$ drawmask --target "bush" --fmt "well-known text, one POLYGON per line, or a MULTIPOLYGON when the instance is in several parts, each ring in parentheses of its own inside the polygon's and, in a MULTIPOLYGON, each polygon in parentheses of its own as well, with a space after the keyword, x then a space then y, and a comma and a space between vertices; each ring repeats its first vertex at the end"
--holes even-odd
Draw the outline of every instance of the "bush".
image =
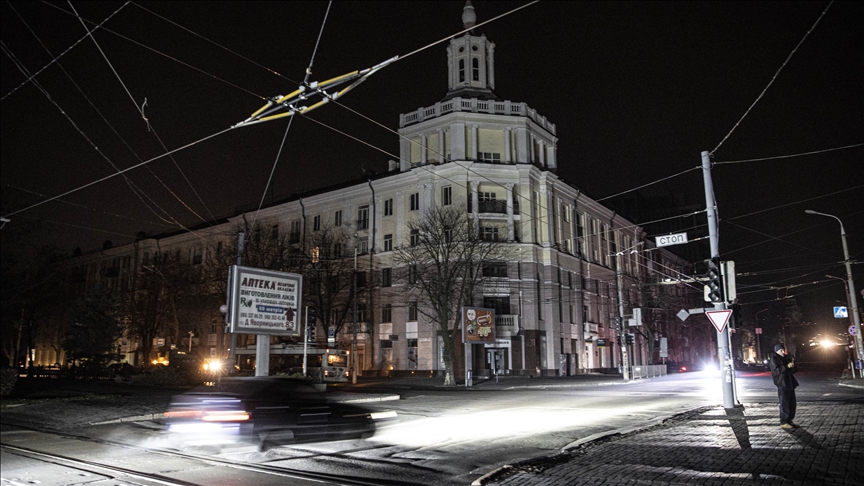
POLYGON ((18 373, 15 369, 11 368, 3 368, 0 372, 0 396, 7 396, 11 393, 14 388, 18 378, 18 373))
POLYGON ((195 378, 174 368, 158 367, 142 374, 132 376, 131 381, 133 385, 148 386, 183 386, 193 384, 196 382, 195 378))

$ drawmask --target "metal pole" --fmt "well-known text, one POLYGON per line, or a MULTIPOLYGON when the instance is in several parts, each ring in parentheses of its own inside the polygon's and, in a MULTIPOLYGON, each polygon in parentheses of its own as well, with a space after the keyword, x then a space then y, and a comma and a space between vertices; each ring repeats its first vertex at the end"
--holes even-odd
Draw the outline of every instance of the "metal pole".
POLYGON ((862 342, 861 327, 861 323, 854 281, 852 277, 851 260, 849 255, 845 229, 841 220, 836 216, 831 215, 810 210, 805 210, 805 213, 827 216, 836 219, 840 225, 842 243, 844 254, 844 262, 847 274, 848 289, 854 322, 855 330, 855 341, 857 357, 858 361, 864 360, 864 342, 862 342))
POLYGON ((622 252, 616 253, 616 275, 618 299, 619 321, 617 328, 622 355, 623 378, 625 382, 630 380, 630 371, 625 333, 626 329, 624 322, 623 284, 623 279, 621 267, 621 258, 622 252))
MULTIPOLYGON (((235 369, 236 359, 236 353, 237 337, 236 333, 232 332, 230 334, 230 339, 228 359, 229 363, 226 364, 230 367, 229 373, 232 374, 235 369)), ((244 232, 239 232, 238 235, 237 252, 236 265, 242 265, 242 255, 244 250, 245 236, 244 232)))
POLYGON ((303 355, 302 372, 304 376, 307 376, 307 346, 309 338, 309 327, 308 312, 309 306, 306 306, 304 320, 306 324, 306 331, 303 337, 303 355))
MULTIPOLYGON (((711 171, 710 153, 704 150, 701 155, 704 188, 705 194, 711 258, 719 258, 719 232, 718 223, 711 171)), ((721 385, 723 392, 723 407, 729 409, 734 408, 734 394, 733 387, 734 373, 731 367, 731 358, 729 346, 729 326, 727 325, 719 335, 717 341, 718 353, 722 363, 721 376, 721 385)), ((726 302, 714 303, 714 310, 726 310, 726 302)))
POLYGON ((353 286, 353 322, 352 327, 353 331, 352 354, 351 363, 352 361, 352 384, 357 384, 357 304, 357 251, 356 240, 355 238, 354 259, 353 286))

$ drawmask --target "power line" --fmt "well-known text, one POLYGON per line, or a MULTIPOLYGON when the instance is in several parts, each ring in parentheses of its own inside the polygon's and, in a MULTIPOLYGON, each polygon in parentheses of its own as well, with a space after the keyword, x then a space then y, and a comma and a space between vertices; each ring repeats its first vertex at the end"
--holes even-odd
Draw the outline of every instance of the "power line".
POLYGON ((782 159, 818 154, 859 147, 864 146, 864 143, 859 143, 857 144, 849 145, 813 151, 795 154, 759 158, 730 161, 724 161, 714 162, 714 165, 734 164, 751 162, 782 159))
POLYGON ((776 79, 779 74, 806 39, 812 31, 819 23, 833 3, 833 0, 832 0, 799 42, 785 60, 764 89, 727 134, 720 142, 710 153, 712 156, 731 135, 749 113, 761 99, 776 79))

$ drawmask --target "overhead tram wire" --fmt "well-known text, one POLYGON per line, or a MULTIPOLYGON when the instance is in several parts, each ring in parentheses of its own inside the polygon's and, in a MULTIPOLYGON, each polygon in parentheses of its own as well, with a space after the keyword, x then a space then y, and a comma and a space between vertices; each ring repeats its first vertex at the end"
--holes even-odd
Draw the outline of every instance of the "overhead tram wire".
MULTIPOLYGON (((9 92, 2 96, 1 101, 5 100, 9 96, 25 85, 54 63, 70 51, 89 36, 86 34, 64 50, 61 54, 55 57, 47 64, 34 73, 26 77, 25 81, 20 84, 9 92)), ((95 25, 94 31, 102 28, 103 24, 105 23, 122 10, 129 2, 126 2, 102 21, 101 23, 95 25)), ((12 3, 8 2, 11 8, 12 3)), ((13 11, 15 10, 13 6, 13 11)))
MULTIPOLYGON (((117 171, 117 167, 93 142, 81 128, 74 122, 66 111, 62 109, 59 105, 36 78, 31 78, 31 83, 60 111, 79 133, 96 151, 103 158, 117 171)), ((150 208, 153 213, 161 220, 167 224, 173 224, 183 227, 165 211, 160 207, 142 191, 140 191, 124 174, 124 178, 130 183, 130 188, 149 209, 149 207, 141 198, 141 194, 146 197, 169 218, 171 218, 171 221, 164 219, 157 213, 150 208)), ((26 76, 27 70, 14 54, 9 51, 7 46, 0 40, 3 51, 16 65, 26 76)), ((22 211, 17 211, 6 215, 7 217, 22 211)), ((123 173, 118 171, 116 174, 123 173)))
MULTIPOLYGON (((135 151, 107 119, 104 115, 86 94, 72 77, 61 63, 57 59, 57 65, 87 102, 135 157, 141 162, 141 159, 135 151)), ((174 225, 175 223, 164 218, 154 210, 151 204, 156 207, 160 211, 170 218, 166 210, 161 207, 130 179, 124 175, 124 179, 132 192, 141 202, 150 211, 165 224, 174 225), (144 196, 150 201, 150 205, 145 201, 144 196)), ((19 19, 30 32, 43 48, 49 56, 56 60, 46 45, 15 8, 10 3, 10 8, 15 12, 19 19)), ((115 171, 120 169, 108 157, 103 154, 103 156, 115 171)), ((154 177, 161 181, 151 170, 150 172, 154 177)), ((61 109, 61 112, 69 118, 69 115, 61 109)), ((22 64, 16 60, 16 64, 22 64)), ((42 194, 34 193, 44 197, 42 194)))
POLYGON ((864 143, 863 143, 849 145, 819 150, 795 154, 758 158, 730 161, 721 161, 713 162, 714 165, 736 164, 771 160, 775 160, 789 158, 805 156, 830 152, 849 149, 864 146, 864 143))
POLYGON ((713 157, 714 154, 731 135, 749 113, 762 98, 776 79, 779 74, 799 48, 825 15, 834 2, 832 0, 822 12, 815 22, 787 57, 780 67, 766 86, 738 121, 713 150, 708 154, 713 157))
MULTIPOLYGON (((89 29, 72 4, 71 0, 67 0, 75 15, 112 71, 137 110, 145 120, 143 105, 139 108, 138 104, 121 77, 89 29)), ((215 217, 182 170, 174 157, 169 155, 169 157, 178 171, 201 203, 210 215, 213 220, 215 217)), ((159 178, 156 179, 185 207, 193 214, 206 224, 210 222, 201 216, 184 201, 159 178)), ((149 132, 152 128, 153 133, 163 150, 169 151, 150 122, 148 120, 147 124, 149 132)))
MULTIPOLYGON (((164 53, 149 46, 105 27, 100 29, 145 49, 155 54, 182 65, 207 76, 217 81, 244 92, 256 98, 266 101, 266 97, 238 85, 230 82, 202 69, 164 53)), ((75 14, 52 4, 46 4, 68 15, 75 17, 75 14)), ((93 25, 97 25, 96 23, 83 17, 78 17, 83 21, 93 25)))
MULTIPOLYGON (((257 219, 260 211, 265 199, 274 175, 278 162, 280 156, 284 147, 287 137, 294 119, 294 117, 291 117, 287 126, 281 142, 269 176, 260 201, 252 221, 253 227, 257 219)), ((316 41, 304 79, 303 85, 307 85, 309 77, 312 73, 312 69, 314 61, 326 23, 329 12, 332 5, 332 0, 330 0, 322 22, 318 37, 316 41)))

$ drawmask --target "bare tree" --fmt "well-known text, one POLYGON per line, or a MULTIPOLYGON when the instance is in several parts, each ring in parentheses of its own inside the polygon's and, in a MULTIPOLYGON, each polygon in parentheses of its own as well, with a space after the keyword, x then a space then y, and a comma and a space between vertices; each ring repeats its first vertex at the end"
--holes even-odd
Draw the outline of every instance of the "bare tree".
POLYGON ((346 254, 347 233, 340 227, 321 227, 323 228, 306 236, 303 255, 304 299, 307 304, 315 307, 325 330, 333 326, 337 336, 344 327, 350 316, 354 288, 353 284, 354 260, 346 254))
POLYGON ((445 385, 455 385, 455 364, 457 343, 461 342, 461 323, 458 318, 460 307, 473 304, 482 278, 482 264, 486 261, 504 259, 506 249, 500 242, 480 239, 475 224, 464 207, 446 206, 440 207, 434 206, 425 212, 419 220, 408 223, 410 240, 394 251, 396 263, 403 267, 407 289, 418 302, 418 311, 435 325, 438 334, 443 340, 443 354, 445 366, 445 385))

